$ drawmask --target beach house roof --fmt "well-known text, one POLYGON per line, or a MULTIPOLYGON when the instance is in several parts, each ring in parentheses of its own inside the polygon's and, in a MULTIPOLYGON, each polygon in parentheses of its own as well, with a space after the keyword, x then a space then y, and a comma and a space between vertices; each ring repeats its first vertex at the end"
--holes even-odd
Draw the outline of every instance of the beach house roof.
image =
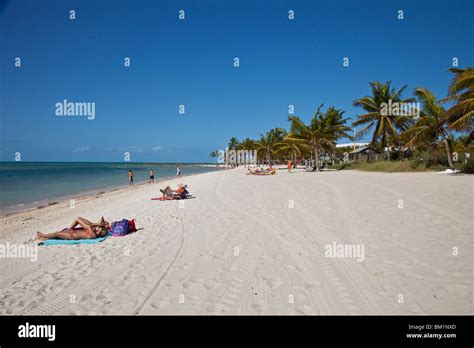
POLYGON ((362 153, 366 152, 370 150, 370 151, 379 153, 379 151, 375 150, 375 149, 368 145, 367 146, 363 146, 356 149, 350 152, 349 154, 355 154, 362 153))
POLYGON ((358 147, 362 146, 369 145, 369 143, 357 142, 356 143, 352 142, 353 143, 342 143, 336 144, 336 148, 351 147, 358 147))

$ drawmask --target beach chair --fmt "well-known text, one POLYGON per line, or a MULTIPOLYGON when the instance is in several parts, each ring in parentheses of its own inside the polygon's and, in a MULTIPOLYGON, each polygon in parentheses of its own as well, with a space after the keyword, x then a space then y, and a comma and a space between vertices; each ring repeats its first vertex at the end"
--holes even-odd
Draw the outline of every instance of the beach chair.
POLYGON ((170 198, 175 199, 176 199, 180 200, 188 198, 189 194, 190 195, 188 191, 186 189, 181 193, 172 193, 172 197, 170 198))

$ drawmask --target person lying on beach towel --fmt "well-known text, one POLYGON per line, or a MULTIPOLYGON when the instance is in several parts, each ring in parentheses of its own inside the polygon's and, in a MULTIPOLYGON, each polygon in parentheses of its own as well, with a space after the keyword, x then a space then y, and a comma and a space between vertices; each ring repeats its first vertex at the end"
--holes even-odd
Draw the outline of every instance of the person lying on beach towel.
POLYGON ((110 224, 102 217, 98 223, 93 223, 86 219, 81 217, 77 217, 72 223, 69 228, 66 228, 61 231, 45 234, 38 231, 37 236, 40 241, 51 239, 78 240, 81 239, 92 239, 106 236, 109 232, 110 224))
POLYGON ((68 240, 76 240, 102 238, 108 236, 123 236, 137 231, 135 219, 130 220, 124 219, 110 223, 102 217, 99 223, 93 223, 86 219, 78 216, 73 222, 69 228, 66 228, 61 231, 47 234, 44 234, 38 231, 37 236, 40 241, 55 239, 68 240))
POLYGON ((173 199, 177 198, 181 199, 185 199, 189 193, 187 190, 187 185, 179 184, 177 189, 175 190, 174 190, 170 188, 172 187, 168 186, 164 189, 160 189, 163 199, 165 198, 169 198, 173 199))
POLYGON ((249 173, 248 171, 247 175, 265 175, 265 170, 262 168, 258 169, 258 168, 252 171, 249 167, 248 169, 249 173))
POLYGON ((248 169, 249 173, 246 174, 249 175, 272 175, 276 173, 276 171, 275 169, 271 164, 268 169, 262 169, 264 168, 259 169, 255 169, 253 172, 249 167, 248 169))

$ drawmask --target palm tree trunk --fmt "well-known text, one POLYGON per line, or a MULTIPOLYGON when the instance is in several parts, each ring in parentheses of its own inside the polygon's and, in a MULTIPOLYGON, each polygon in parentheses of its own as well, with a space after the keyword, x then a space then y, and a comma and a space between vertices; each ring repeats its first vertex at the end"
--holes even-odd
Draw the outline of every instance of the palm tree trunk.
POLYGON ((442 135, 442 141, 444 145, 446 152, 447 157, 450 169, 454 170, 455 168, 451 157, 449 145, 446 137, 443 133, 442 135))
POLYGON ((319 159, 319 148, 317 147, 315 147, 315 155, 316 167, 316 171, 320 172, 319 159))
POLYGON ((386 146, 387 148, 387 159, 389 162, 391 158, 390 153, 390 147, 387 141, 385 141, 389 138, 386 131, 385 130, 384 135, 382 141, 382 146, 386 146))

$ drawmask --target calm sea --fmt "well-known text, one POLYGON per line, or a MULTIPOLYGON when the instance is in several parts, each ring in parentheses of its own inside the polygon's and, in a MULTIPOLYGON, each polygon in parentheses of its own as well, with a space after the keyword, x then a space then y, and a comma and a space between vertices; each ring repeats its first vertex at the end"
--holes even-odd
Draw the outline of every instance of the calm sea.
MULTIPOLYGON (((149 181, 149 172, 151 168, 155 171, 155 182, 176 176, 176 164, 138 163, 72 163, 34 162, 0 162, 0 211, 4 213, 26 209, 32 206, 44 205, 82 193, 90 193, 128 185, 128 170, 132 169, 135 174, 134 180, 135 184, 143 183, 149 181)), ((219 170, 215 167, 195 164, 182 164, 181 169, 182 176, 219 170)))

